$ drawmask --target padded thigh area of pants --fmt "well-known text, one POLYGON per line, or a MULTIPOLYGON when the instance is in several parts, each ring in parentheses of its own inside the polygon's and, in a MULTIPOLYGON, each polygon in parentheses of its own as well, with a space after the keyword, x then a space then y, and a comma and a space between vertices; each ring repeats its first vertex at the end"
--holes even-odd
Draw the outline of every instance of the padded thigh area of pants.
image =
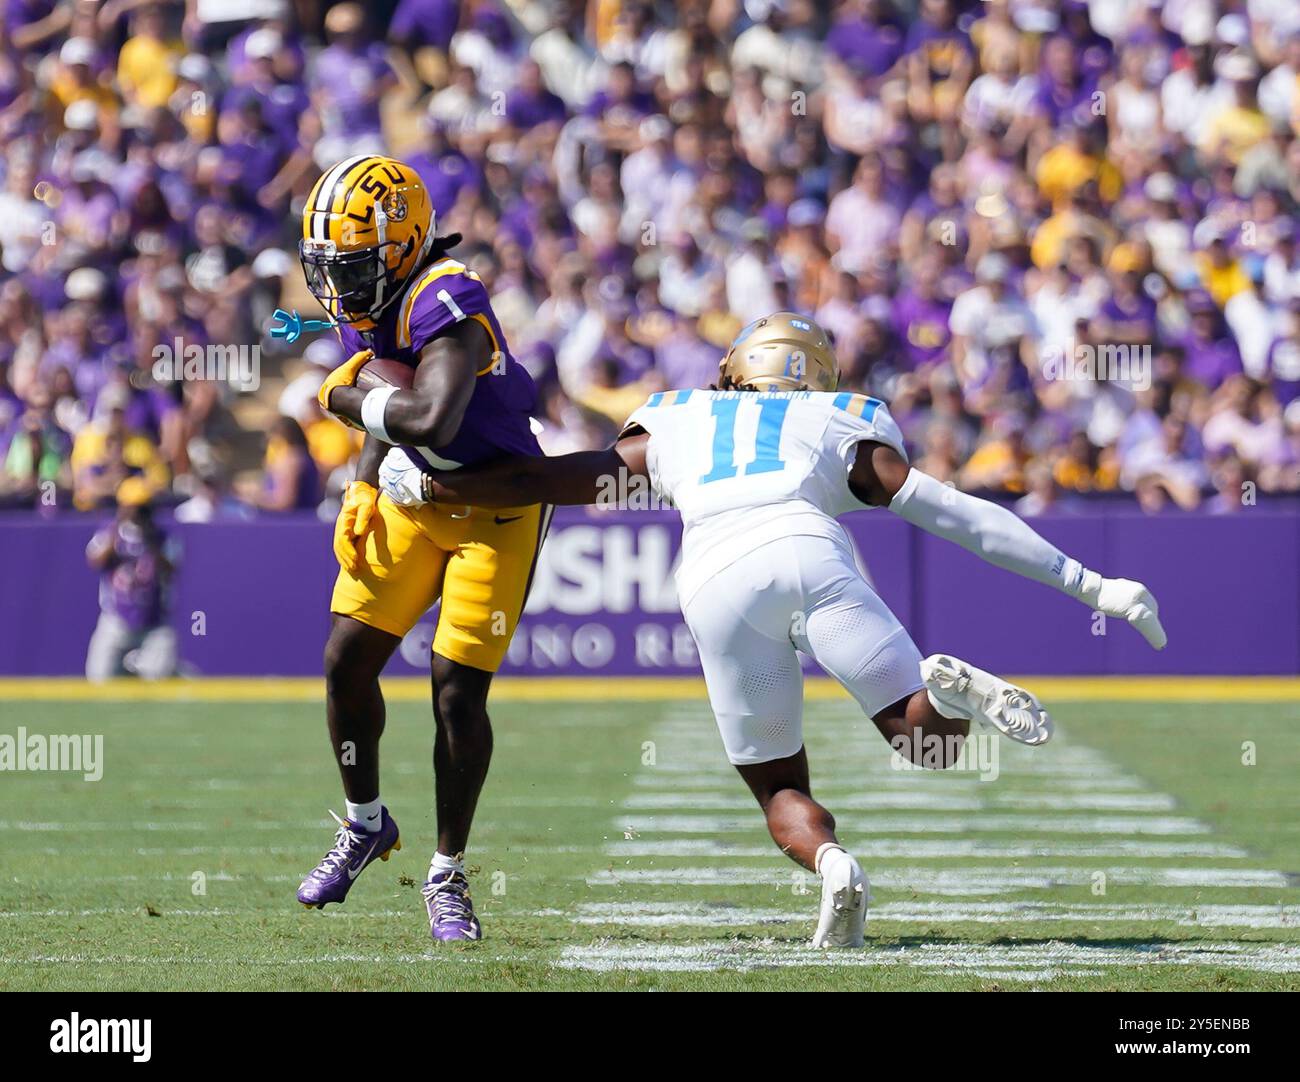
POLYGON ((700 589, 687 605, 685 616, 696 642, 712 708, 730 761, 737 764, 764 762, 793 755, 802 745, 802 673, 789 629, 798 598, 790 589, 793 578, 780 572, 779 564, 739 562, 700 589))

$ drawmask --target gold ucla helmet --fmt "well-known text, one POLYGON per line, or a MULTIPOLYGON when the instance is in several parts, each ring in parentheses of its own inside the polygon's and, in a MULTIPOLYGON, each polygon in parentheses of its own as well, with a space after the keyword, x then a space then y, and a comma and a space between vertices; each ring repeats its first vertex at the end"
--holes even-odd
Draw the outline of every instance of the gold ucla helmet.
POLYGON ((754 321, 741 330, 721 362, 718 387, 722 389, 746 388, 761 391, 835 391, 839 382, 838 364, 826 333, 818 324, 796 313, 780 311, 754 321))
POLYGON ((426 187, 413 169, 392 157, 360 155, 342 161, 326 171, 314 185, 303 212, 303 230, 299 251, 308 287, 321 304, 336 320, 366 328, 374 323, 424 261, 434 240, 434 212, 426 187))

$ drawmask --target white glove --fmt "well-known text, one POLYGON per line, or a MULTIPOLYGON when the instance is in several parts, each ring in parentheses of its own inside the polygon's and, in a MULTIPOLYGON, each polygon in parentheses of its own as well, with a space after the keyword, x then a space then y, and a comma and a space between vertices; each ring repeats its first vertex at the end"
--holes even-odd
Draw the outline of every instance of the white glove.
POLYGON ((1158 603, 1148 589, 1140 582, 1119 578, 1111 579, 1103 578, 1095 572, 1087 571, 1078 598, 1095 610, 1125 620, 1141 634, 1151 646, 1159 651, 1167 644, 1167 635, 1160 621, 1158 603))
POLYGON ((380 489, 395 504, 402 506, 418 506, 428 502, 424 497, 422 488, 423 472, 411 462, 405 452, 397 448, 392 448, 382 461, 378 475, 380 489))

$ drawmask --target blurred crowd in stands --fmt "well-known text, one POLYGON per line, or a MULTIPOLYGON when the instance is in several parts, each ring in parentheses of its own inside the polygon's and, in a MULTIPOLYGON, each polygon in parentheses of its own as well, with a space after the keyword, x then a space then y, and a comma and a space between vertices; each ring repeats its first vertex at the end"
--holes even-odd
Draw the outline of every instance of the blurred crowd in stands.
POLYGON ((1004 494, 1031 515, 1111 492, 1150 511, 1205 506, 1226 513, 1300 487, 1300 4, 1295 0, 677 0, 407 0, 328 4, 315 0, 0 0, 0 506, 89 509, 112 503, 123 480, 139 478, 190 522, 330 506, 358 446, 353 433, 318 411, 313 392, 341 355, 329 332, 286 343, 267 334, 277 306, 317 316, 294 254, 302 201, 322 169, 350 153, 389 151, 413 163, 432 192, 441 231, 466 235, 455 254, 483 276, 514 353, 536 376, 547 452, 603 446, 651 391, 712 383, 721 352, 745 321, 783 307, 813 315, 833 334, 848 386, 888 400, 920 468, 967 489, 1004 494), (158 351, 192 345, 258 348, 255 378, 158 379, 158 351))

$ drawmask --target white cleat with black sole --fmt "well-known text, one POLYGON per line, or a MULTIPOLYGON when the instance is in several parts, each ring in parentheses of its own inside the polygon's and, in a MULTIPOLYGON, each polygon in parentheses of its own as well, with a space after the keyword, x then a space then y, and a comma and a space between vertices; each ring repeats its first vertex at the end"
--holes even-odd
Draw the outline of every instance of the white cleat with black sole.
POLYGON ((1010 739, 1033 746, 1047 742, 1053 736, 1054 724, 1050 716, 1030 692, 950 655, 935 654, 922 660, 920 670, 931 703, 944 716, 981 722, 996 729, 1010 739))
POLYGON ((822 880, 822 890, 818 925, 811 944, 814 948, 842 948, 861 947, 864 942, 864 930, 868 901, 868 881, 856 859, 842 849, 828 847, 818 862, 822 880))

